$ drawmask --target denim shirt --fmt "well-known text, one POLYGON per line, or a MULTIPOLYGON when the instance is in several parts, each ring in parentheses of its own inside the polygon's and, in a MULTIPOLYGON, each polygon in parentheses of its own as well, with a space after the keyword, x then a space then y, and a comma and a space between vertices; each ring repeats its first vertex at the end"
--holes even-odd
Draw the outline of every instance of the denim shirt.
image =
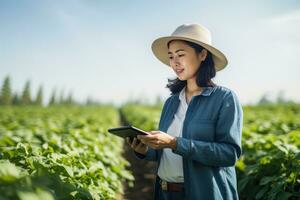
MULTIPOLYGON (((204 87, 202 93, 192 97, 188 107, 183 125, 182 137, 176 137, 176 148, 173 152, 183 157, 183 168, 185 192, 187 200, 197 200, 199 199, 214 200, 227 199, 225 200, 238 199, 236 174, 235 169, 235 164, 241 155, 242 151, 241 144, 243 117, 243 111, 240 103, 235 93, 226 87, 217 85, 213 87, 204 87)), ((172 95, 165 101, 160 118, 159 127, 160 131, 166 132, 174 117, 180 102, 178 93, 172 95)), ((137 158, 149 161, 157 161, 159 166, 162 150, 153 149, 149 147, 146 156, 135 152, 137 158)), ((157 199, 159 186, 158 178, 156 176, 154 199, 157 199)))

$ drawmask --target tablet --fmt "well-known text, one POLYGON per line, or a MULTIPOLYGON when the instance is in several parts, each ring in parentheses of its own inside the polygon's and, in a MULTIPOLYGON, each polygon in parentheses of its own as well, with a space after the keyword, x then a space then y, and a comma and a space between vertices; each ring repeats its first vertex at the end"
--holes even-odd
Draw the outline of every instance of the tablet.
POLYGON ((124 138, 128 137, 131 138, 137 137, 137 135, 148 135, 148 133, 147 132, 137 128, 133 126, 121 126, 123 127, 113 128, 108 129, 108 132, 118 136, 124 138))

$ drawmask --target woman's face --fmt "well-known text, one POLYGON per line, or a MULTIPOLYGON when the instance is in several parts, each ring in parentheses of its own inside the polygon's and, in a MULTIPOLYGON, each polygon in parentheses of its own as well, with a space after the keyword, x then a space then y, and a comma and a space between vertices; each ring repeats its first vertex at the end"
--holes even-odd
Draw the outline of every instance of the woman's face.
POLYGON ((194 49, 188 45, 188 44, 183 41, 179 40, 174 40, 169 43, 169 50, 168 52, 170 65, 180 80, 186 80, 191 79, 196 77, 196 73, 202 61, 205 59, 207 52, 206 50, 202 50, 202 52, 197 55, 194 49))

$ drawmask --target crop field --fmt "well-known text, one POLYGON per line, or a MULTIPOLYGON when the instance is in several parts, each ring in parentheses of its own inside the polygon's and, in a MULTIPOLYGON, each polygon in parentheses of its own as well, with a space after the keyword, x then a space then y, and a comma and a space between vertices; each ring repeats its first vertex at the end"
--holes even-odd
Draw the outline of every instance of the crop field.
POLYGON ((0 115, 0 199, 80 199, 116 199, 116 193, 122 193, 122 181, 132 181, 133 177, 130 172, 124 168, 130 164, 121 155, 123 148, 123 142, 122 140, 107 133, 107 128, 119 125, 119 118, 118 111, 111 107, 66 108, 62 107, 47 108, 29 107, 20 107, 18 108, 1 108, 0 115))
MULTIPOLYGON (((118 109, 111 106, 78 106, 70 107, 64 106, 42 107, 34 106, 0 107, 0 199, 42 199, 46 200, 59 199, 117 199, 118 195, 124 193, 124 182, 132 186, 135 178, 132 173, 134 166, 124 158, 123 153, 125 142, 121 139, 106 132, 108 128, 118 126, 125 122, 148 131, 157 129, 162 105, 152 106, 128 104, 118 109)), ((249 106, 244 106, 244 122, 242 142, 243 153, 236 166, 240 199, 300 199, 300 105, 294 104, 281 105, 249 106)))
MULTIPOLYGON (((243 154, 236 165, 238 180, 238 187, 240 199, 279 199, 300 199, 300 105, 294 104, 281 105, 247 106, 243 107, 244 113, 244 118, 242 142, 243 154)), ((130 105, 123 108, 124 116, 128 116, 128 121, 136 126, 151 129, 157 128, 157 124, 159 119, 160 107, 154 107, 134 106, 130 105)))

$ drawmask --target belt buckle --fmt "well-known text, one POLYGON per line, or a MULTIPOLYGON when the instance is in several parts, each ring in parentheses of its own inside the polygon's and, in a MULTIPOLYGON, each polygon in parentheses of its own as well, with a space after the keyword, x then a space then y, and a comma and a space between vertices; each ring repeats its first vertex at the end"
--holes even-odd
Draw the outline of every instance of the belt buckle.
POLYGON ((162 180, 161 182, 162 190, 167 190, 168 189, 167 184, 167 182, 162 180))

